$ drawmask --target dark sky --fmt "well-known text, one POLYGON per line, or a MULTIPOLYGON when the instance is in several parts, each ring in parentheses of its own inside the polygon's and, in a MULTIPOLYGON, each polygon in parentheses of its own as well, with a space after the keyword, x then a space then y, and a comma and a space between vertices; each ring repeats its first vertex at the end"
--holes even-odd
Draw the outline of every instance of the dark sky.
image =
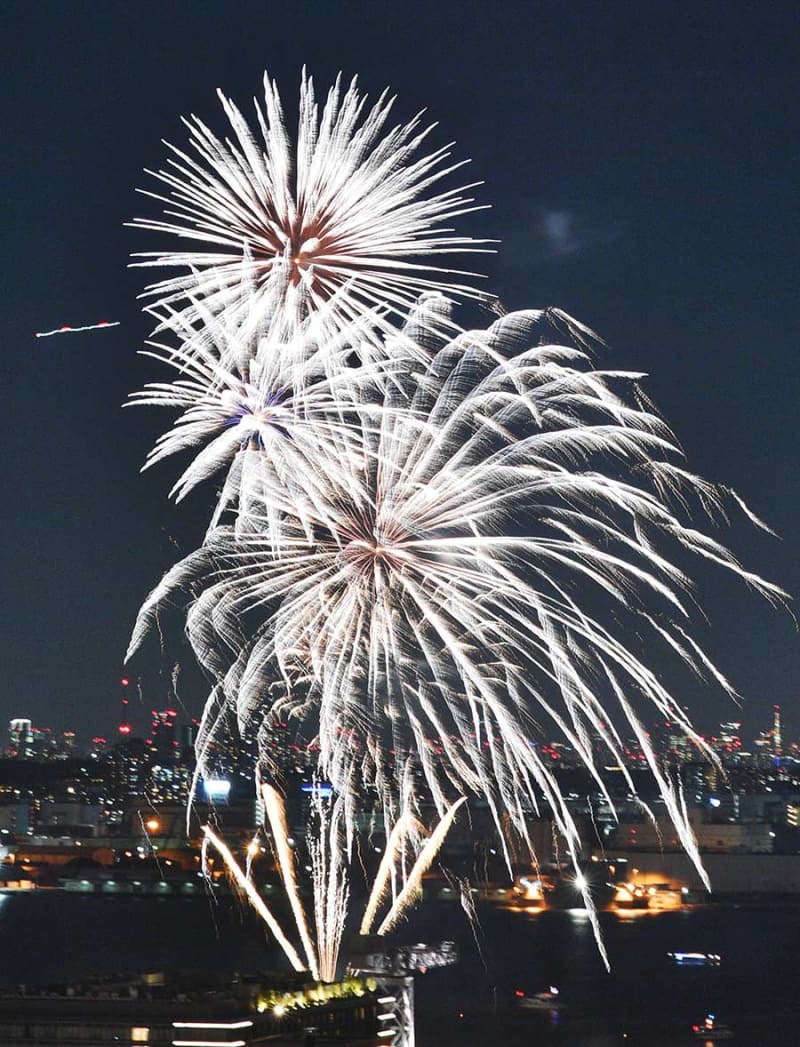
MULTIPOLYGON (((729 539, 751 567, 800 592, 800 347, 798 341, 798 40, 796 4, 695 3, 327 2, 15 2, 3 4, 3 294, 3 539, 1 724, 14 714, 88 735, 113 731, 121 658, 138 604, 177 554, 168 534, 188 553, 208 494, 179 514, 165 502, 178 462, 140 477, 137 470, 167 414, 119 409, 127 394, 152 375, 136 353, 150 329, 135 302, 144 274, 126 268, 128 253, 151 246, 145 235, 122 227, 131 216, 155 211, 133 191, 165 156, 160 138, 184 144, 179 115, 192 112, 223 131, 215 89, 221 86, 246 109, 267 67, 291 106, 303 63, 323 87, 342 69, 373 95, 391 85, 403 118, 426 106, 442 126, 438 142, 457 140, 459 156, 470 156, 491 210, 467 224, 468 232, 501 238, 500 254, 485 265, 493 288, 510 308, 557 304, 599 330, 609 344, 602 363, 649 372, 648 389, 679 435, 694 469, 737 490, 783 536, 780 542, 737 527, 729 539), (119 329, 36 341, 33 331, 100 320, 120 320, 119 329)), ((708 643, 747 700, 744 716, 749 734, 766 725, 770 704, 781 702, 791 731, 798 733, 799 640, 789 615, 772 612, 744 590, 710 574, 702 591, 715 623, 708 643)), ((160 675, 143 662, 144 706, 164 705, 169 689, 171 656, 160 675)), ((702 726, 732 713, 722 697, 688 694, 702 726)), ((187 670, 182 698, 196 710, 202 694, 187 670)))

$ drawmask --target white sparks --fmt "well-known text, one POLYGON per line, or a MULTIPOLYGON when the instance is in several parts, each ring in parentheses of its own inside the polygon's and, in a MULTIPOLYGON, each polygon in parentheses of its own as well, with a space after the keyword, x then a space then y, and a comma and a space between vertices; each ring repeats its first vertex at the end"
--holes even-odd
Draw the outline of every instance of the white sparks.
POLYGON ((238 864, 229 848, 208 825, 203 825, 204 836, 214 847, 222 858, 228 871, 236 884, 244 893, 258 914, 264 921, 283 950, 294 970, 300 973, 306 969, 297 952, 284 933, 278 922, 251 882, 238 864))
POLYGON ((353 81, 346 90, 338 79, 320 110, 311 78, 302 74, 296 141, 289 135, 276 85, 265 74, 263 106, 254 100, 259 133, 251 129, 231 99, 217 92, 234 135, 222 141, 195 115, 183 121, 190 134, 190 153, 169 145, 171 154, 166 169, 147 172, 159 182, 159 192, 142 191, 164 206, 164 219, 135 218, 133 227, 174 235, 187 243, 181 250, 140 252, 136 265, 179 268, 186 272, 151 285, 146 294, 161 304, 180 308, 189 320, 197 319, 196 299, 201 299, 209 311, 246 323, 275 315, 291 326, 323 313, 329 341, 354 321, 363 327, 367 343, 381 353, 388 348, 382 336, 393 333, 391 317, 405 315, 421 293, 429 291, 478 298, 486 296, 461 280, 475 275, 424 262, 420 258, 479 251, 486 242, 454 234, 449 222, 479 208, 468 193, 478 183, 447 189, 439 184, 465 164, 450 161, 450 144, 426 153, 420 151, 434 125, 423 126, 422 115, 388 129, 386 123, 394 102, 385 92, 371 109, 353 81), (255 297, 255 306, 243 291, 246 286, 255 297))
MULTIPOLYGON (((668 467, 682 456, 666 424, 628 394, 639 376, 595 370, 584 351, 546 339, 559 315, 529 312, 509 314, 486 331, 465 332, 438 350, 428 365, 383 386, 380 416, 363 417, 357 438, 346 432, 317 448, 314 494, 281 515, 278 541, 254 498, 233 525, 212 529, 204 548, 171 571, 145 605, 135 632, 136 643, 163 600, 183 584, 199 592, 188 614, 188 635, 199 656, 215 650, 216 700, 236 707, 241 723, 291 716, 309 722, 320 739, 320 770, 345 800, 351 836, 361 797, 374 788, 383 799, 387 824, 396 821, 402 781, 413 781, 412 804, 432 796, 441 817, 457 792, 484 796, 500 829, 504 811, 526 840, 526 816, 545 800, 577 866, 580 848, 578 829, 556 777, 535 743, 559 734, 575 750, 610 801, 591 735, 624 767, 623 737, 644 737, 641 708, 677 723, 701 751, 709 752, 676 699, 651 668, 650 649, 664 646, 700 676, 723 686, 726 681, 697 643, 687 643, 690 580, 675 562, 693 553, 737 574, 774 601, 782 592, 741 568, 725 547, 695 527, 684 510, 693 497, 702 507, 721 497, 711 485, 668 467)), ((686 849, 699 868, 700 860, 680 797, 650 746, 642 749, 686 849)))
MULTIPOLYGON (((158 335, 146 353, 173 370, 170 381, 149 383, 132 401, 181 412, 148 456, 148 466, 179 452, 193 455, 172 490, 178 501, 210 477, 225 477, 203 546, 169 571, 139 612, 128 655, 136 650, 166 600, 187 593, 187 637, 214 685, 198 732, 198 776, 230 711, 257 733, 276 718, 304 727, 320 746, 317 773, 332 784, 335 800, 313 796, 315 832, 309 835, 316 942, 300 900, 281 800, 271 785, 263 793, 282 877, 311 973, 333 978, 347 912, 349 859, 360 815, 379 805, 390 835, 361 927, 371 928, 393 882, 393 904, 380 927, 383 934, 403 915, 466 796, 485 799, 500 833, 507 820, 529 844, 528 818, 548 808, 578 872, 581 841, 570 806, 540 744, 556 736, 571 746, 614 812, 604 770, 610 759, 635 794, 623 740, 635 737, 688 856, 704 876, 681 788, 649 742, 645 725, 652 715, 673 722, 710 760, 714 758, 661 674, 665 657, 731 694, 732 687, 692 633, 696 605, 691 564, 723 568, 776 604, 786 595, 750 571, 696 522, 725 521, 728 507, 763 526, 736 495, 688 472, 676 438, 638 389, 642 374, 595 368, 588 329, 557 310, 511 312, 484 330, 462 331, 451 321, 451 299, 485 299, 466 273, 439 266, 442 255, 483 250, 485 242, 454 234, 449 221, 477 208, 466 187, 444 190, 439 183, 462 165, 449 162, 449 146, 421 154, 428 133, 419 117, 386 131, 392 100, 385 95, 370 109, 354 84, 333 86, 322 109, 303 74, 296 141, 290 141, 276 87, 266 76, 254 134, 230 99, 219 95, 233 134, 222 141, 194 116, 187 120, 191 153, 174 148, 166 169, 156 172, 164 219, 136 219, 134 226, 180 238, 180 250, 148 252, 137 264, 182 270, 148 288, 158 335), (421 850, 416 813, 431 799, 441 821, 421 850), (398 894, 395 868, 410 853, 419 857, 398 894)), ((225 845, 206 827, 204 831, 277 938, 276 923, 225 845)), ((585 881, 579 884, 599 943, 599 927, 585 881)), ((300 957, 280 931, 293 966, 300 957)))
POLYGON ((378 929, 378 935, 387 935, 420 897, 422 880, 440 850, 455 817, 466 798, 462 797, 447 810, 426 842, 415 863, 401 892, 378 929))
POLYGON ((319 964, 312 941, 306 918, 299 895, 295 875, 295 859, 289 844, 284 801, 275 788, 268 784, 263 784, 261 790, 262 796, 271 831, 280 873, 295 921, 308 962, 308 967, 314 979, 320 979, 319 964))

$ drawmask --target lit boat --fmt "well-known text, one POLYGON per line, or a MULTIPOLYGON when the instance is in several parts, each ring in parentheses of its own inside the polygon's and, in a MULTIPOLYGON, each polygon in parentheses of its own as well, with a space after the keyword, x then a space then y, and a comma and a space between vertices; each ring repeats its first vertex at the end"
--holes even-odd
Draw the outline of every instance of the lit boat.
POLYGON ((541 907, 545 905, 544 892, 544 886, 541 878, 532 876, 520 876, 513 885, 512 892, 514 903, 528 907, 541 907))
POLYGON ((650 901, 650 897, 643 887, 634 885, 633 883, 623 883, 615 885, 614 903, 618 909, 645 909, 649 907, 650 901))
POLYGON ((714 1042, 733 1038, 734 1032, 728 1025, 717 1022, 715 1014, 709 1013, 701 1022, 692 1026, 692 1032, 695 1038, 701 1040, 714 1042))
POLYGON ((563 1009, 563 1005, 558 988, 554 986, 550 986, 548 991, 539 992, 529 996, 524 994, 518 989, 516 993, 518 1006, 526 1009, 551 1011, 563 1009))
POLYGON ((674 964, 682 966, 718 966, 721 962, 721 958, 719 954, 696 952, 669 952, 667 955, 674 964))

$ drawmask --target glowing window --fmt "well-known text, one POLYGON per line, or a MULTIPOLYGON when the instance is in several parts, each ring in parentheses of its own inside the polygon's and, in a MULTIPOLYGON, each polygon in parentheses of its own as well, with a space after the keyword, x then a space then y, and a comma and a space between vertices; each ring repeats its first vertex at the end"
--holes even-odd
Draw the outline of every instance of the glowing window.
POLYGON ((148 1041, 150 1033, 149 1027, 131 1027, 131 1041, 135 1044, 144 1044, 148 1041))

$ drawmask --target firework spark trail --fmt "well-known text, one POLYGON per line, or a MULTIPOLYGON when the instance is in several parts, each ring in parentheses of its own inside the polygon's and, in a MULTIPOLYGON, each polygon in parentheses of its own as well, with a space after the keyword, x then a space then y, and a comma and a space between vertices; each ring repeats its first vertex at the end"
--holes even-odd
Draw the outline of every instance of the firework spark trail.
POLYGON ((388 934, 420 896, 422 880, 440 850, 459 808, 466 802, 466 797, 462 797, 448 808, 422 849, 401 892, 379 927, 377 933, 382 936, 388 934))
POLYGON ((320 965, 311 937, 306 916, 298 892, 295 871, 295 857, 289 844, 285 807, 283 799, 274 787, 267 783, 262 783, 261 792, 272 835, 273 842, 283 883, 308 962, 308 967, 314 979, 320 979, 320 965))
POLYGON ((368 900, 362 920, 359 933, 364 936, 370 934, 378 909, 385 899, 396 867, 397 860, 403 850, 405 838, 409 830, 409 821, 413 818, 407 811, 398 818, 387 839, 385 851, 380 863, 368 900))
POLYGON ((482 251, 486 242, 452 234, 450 220, 482 208, 467 193, 479 182, 444 191, 438 184, 465 165, 450 162, 450 145, 419 155, 434 125, 422 127, 421 115, 390 130, 384 129, 394 100, 384 93, 370 110, 354 79, 346 90, 338 79, 320 112, 311 79, 303 72, 296 144, 288 134, 276 85, 264 76, 264 107, 254 100, 261 142, 229 98, 218 92, 234 138, 221 141, 195 116, 185 120, 193 156, 171 145, 167 169, 146 172, 160 183, 159 192, 141 191, 164 206, 164 220, 136 218, 132 226, 189 241, 182 250, 141 252, 135 265, 180 268, 189 271, 150 286, 146 293, 161 304, 181 309, 191 323, 197 318, 196 300, 202 299, 213 314, 226 313, 240 323, 276 314, 289 324, 299 324, 334 301, 337 306, 327 314, 325 342, 335 340, 342 326, 358 322, 365 332, 365 351, 386 352, 394 315, 405 316, 421 294, 429 290, 479 299, 486 296, 461 280, 475 275, 414 260, 424 256, 482 251), (255 310, 242 293, 243 285, 256 293, 255 310))
POLYGON ((307 969, 275 918, 251 882, 239 866, 230 850, 208 825, 203 825, 203 834, 219 853, 235 882, 246 895, 258 914, 262 918, 281 947, 295 971, 299 973, 307 969))
POLYGON ((258 830, 251 840, 247 847, 246 854, 245 875, 248 880, 252 881, 252 871, 254 861, 260 849, 259 836, 258 830))
POLYGON ((76 333, 120 326, 121 322, 115 322, 101 321, 94 324, 76 327, 65 325, 53 330, 44 332, 35 332, 35 338, 42 338, 69 333, 76 333))
POLYGON ((309 834, 307 842, 311 860, 314 891, 314 911, 321 978, 330 982, 336 979, 342 936, 345 928, 349 895, 349 854, 342 829, 345 807, 341 797, 328 804, 317 790, 312 795, 312 810, 316 825, 315 831, 309 834))

